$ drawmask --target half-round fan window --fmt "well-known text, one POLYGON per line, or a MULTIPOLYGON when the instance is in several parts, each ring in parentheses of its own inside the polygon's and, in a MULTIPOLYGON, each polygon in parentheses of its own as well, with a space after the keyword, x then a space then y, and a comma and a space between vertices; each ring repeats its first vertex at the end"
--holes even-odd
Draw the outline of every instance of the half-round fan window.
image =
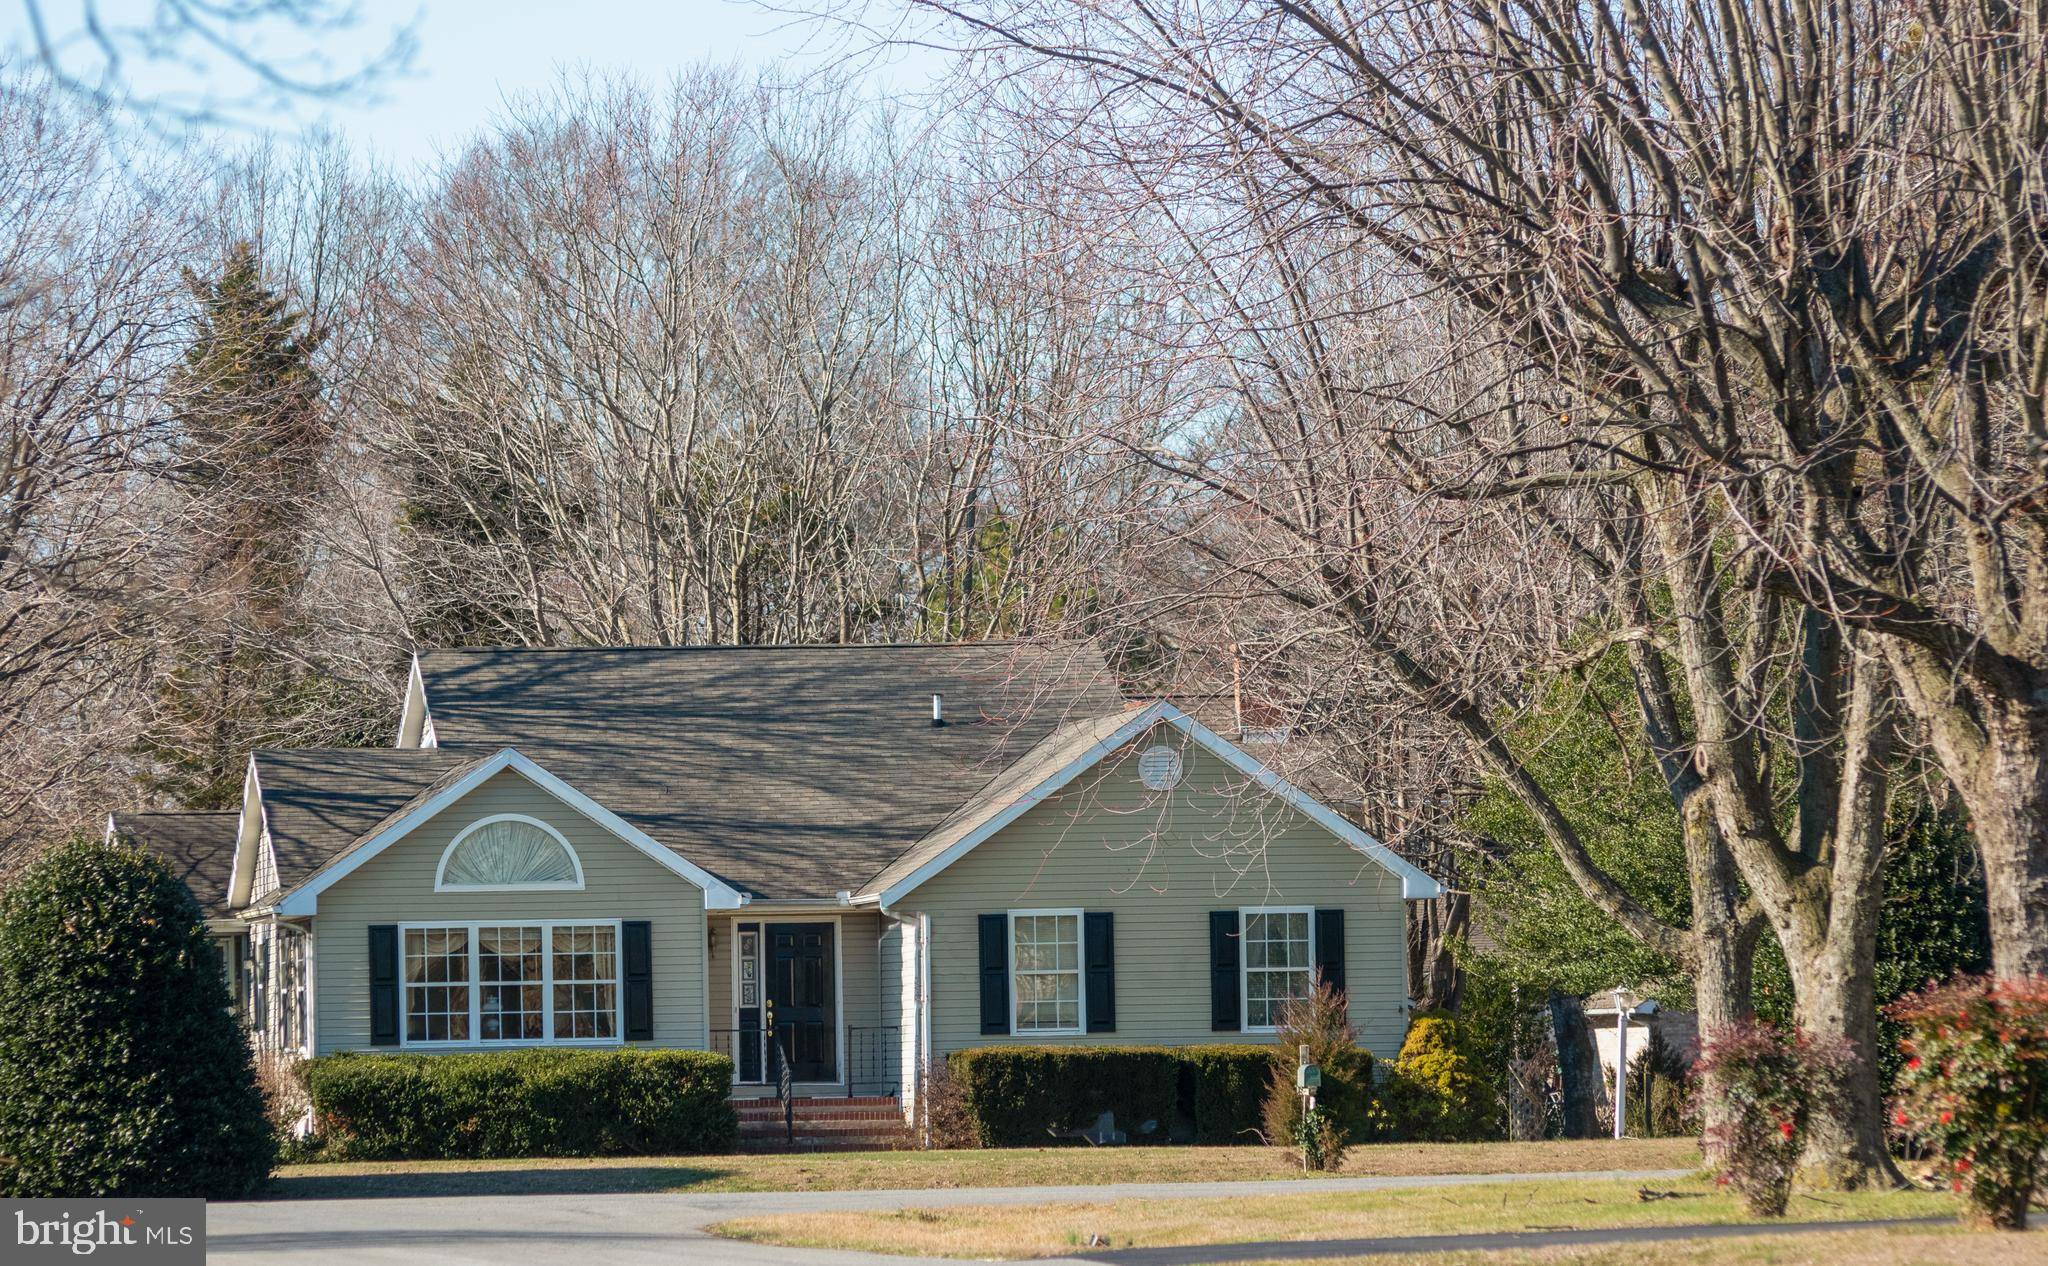
POLYGON ((458 836, 443 856, 436 888, 493 888, 498 889, 581 888, 584 882, 577 857, 558 831, 532 819, 509 816, 480 821, 458 836))

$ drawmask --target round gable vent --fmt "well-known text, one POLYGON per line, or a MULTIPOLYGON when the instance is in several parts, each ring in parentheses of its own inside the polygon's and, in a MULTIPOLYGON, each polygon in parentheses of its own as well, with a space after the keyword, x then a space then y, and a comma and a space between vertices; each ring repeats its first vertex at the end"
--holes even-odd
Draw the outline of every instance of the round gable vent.
POLYGON ((1174 748, 1164 745, 1154 745, 1141 752, 1138 764, 1139 775, 1143 785, 1150 790, 1161 791, 1171 789, 1180 782, 1183 770, 1181 754, 1174 748))

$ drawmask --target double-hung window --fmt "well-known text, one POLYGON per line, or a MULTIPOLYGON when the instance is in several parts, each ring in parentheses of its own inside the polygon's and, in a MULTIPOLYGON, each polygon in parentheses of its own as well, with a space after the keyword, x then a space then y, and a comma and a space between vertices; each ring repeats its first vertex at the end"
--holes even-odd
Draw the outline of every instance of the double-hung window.
POLYGON ((1258 908, 1241 910, 1244 1023, 1245 1031, 1271 1031, 1277 1028, 1286 1002, 1310 994, 1313 977, 1312 938, 1312 910, 1305 908, 1258 908))
POLYGON ((1026 910, 1009 912, 1013 1032, 1045 1035, 1082 1033, 1084 1012, 1081 955, 1081 910, 1026 910))
POLYGON ((565 922, 532 924, 488 923, 403 927, 404 1045, 603 1043, 617 1042, 621 1031, 618 946, 619 926, 616 922, 565 922))

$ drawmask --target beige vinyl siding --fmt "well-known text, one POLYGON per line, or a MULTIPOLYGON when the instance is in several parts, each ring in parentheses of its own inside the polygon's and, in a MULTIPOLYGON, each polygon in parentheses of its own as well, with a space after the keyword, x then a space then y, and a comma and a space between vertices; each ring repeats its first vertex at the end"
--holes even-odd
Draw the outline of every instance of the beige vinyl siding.
POLYGON ((1136 1043, 1180 1044, 1271 1040, 1266 1036, 1210 1029, 1209 911, 1259 906, 1342 908, 1346 913, 1346 973, 1352 1021, 1364 1046, 1391 1058, 1405 1034, 1405 910, 1400 879, 1192 744, 1184 750, 1184 779, 1171 793, 1148 793, 1138 781, 1135 760, 1110 761, 1039 805, 904 898, 900 910, 926 912, 930 918, 933 1053, 991 1042, 1136 1043), (979 1023, 978 916, 983 913, 1060 907, 1114 913, 1117 1032, 1071 1036, 982 1036, 979 1023))
POLYGON ((275 856, 269 831, 265 830, 260 837, 256 869, 252 883, 251 896, 252 904, 278 890, 275 856))
POLYGON ((705 981, 705 915, 701 890, 510 769, 500 773, 320 894, 314 921, 316 1041, 318 1053, 369 1048, 368 955, 367 927, 372 924, 495 921, 510 923, 579 919, 650 920, 655 1040, 644 1045, 702 1048, 707 1044, 705 981), (539 819, 559 830, 578 854, 586 882, 582 891, 435 893, 438 860, 454 837, 478 819, 511 812, 539 819))

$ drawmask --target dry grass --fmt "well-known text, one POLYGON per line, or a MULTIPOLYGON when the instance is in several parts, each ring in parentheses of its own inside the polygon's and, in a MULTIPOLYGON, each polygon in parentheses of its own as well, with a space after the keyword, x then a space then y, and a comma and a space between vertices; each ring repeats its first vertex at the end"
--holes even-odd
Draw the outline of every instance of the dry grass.
MULTIPOLYGON (((1135 1147, 877 1152, 610 1159, 383 1162, 291 1165, 278 1170, 270 1195, 292 1198, 619 1192, 925 1189, 988 1186, 1097 1185, 1110 1182, 1173 1182, 1301 1178, 1277 1150, 1241 1147, 1135 1147)), ((1605 1140, 1520 1143, 1375 1145, 1353 1149, 1342 1172, 1346 1176, 1404 1176, 1609 1170, 1691 1169, 1701 1162, 1692 1140, 1668 1139, 1618 1142, 1605 1140)))
POLYGON ((2037 1232, 2024 1236, 1991 1232, 1968 1232, 1959 1227, 1914 1227, 1850 1232, 1663 1241, 1648 1244, 1494 1252, 1383 1255, 1244 1264, 1248 1266, 1510 1266, 1641 1266, 1649 1259, 1683 1262, 1685 1266, 2026 1266, 2048 1260, 2048 1233, 2037 1232))
MULTIPOLYGON (((1604 1227, 1748 1222, 1736 1201, 1703 1179, 1661 1183, 1551 1181, 1387 1191, 1290 1194, 1253 1197, 1123 1200, 1096 1203, 961 1207, 870 1213, 791 1214, 734 1220, 712 1229, 730 1237, 780 1245, 973 1258, 1026 1258, 1064 1255, 1080 1247, 1113 1248, 1604 1227)), ((1787 1217, 1794 1222, 1940 1216, 1956 1209, 1947 1195, 1913 1191, 1796 1195, 1787 1217)))

